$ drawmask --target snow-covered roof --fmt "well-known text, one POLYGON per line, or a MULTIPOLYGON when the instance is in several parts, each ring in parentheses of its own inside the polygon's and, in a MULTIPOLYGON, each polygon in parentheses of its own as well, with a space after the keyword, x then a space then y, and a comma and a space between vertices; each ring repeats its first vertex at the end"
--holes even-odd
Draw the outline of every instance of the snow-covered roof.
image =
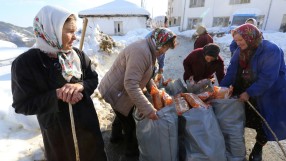
POLYGON ((135 4, 127 1, 125 0, 115 0, 113 1, 100 6, 85 10, 81 11, 78 13, 80 18, 87 17, 102 17, 121 16, 144 16, 148 17, 150 14, 146 9, 142 8, 135 4))

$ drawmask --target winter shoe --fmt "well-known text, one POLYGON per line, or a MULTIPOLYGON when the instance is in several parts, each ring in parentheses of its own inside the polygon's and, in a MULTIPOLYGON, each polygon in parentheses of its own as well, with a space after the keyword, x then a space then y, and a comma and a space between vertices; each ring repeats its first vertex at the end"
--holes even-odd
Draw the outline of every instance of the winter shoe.
POLYGON ((262 161, 262 150, 263 146, 258 143, 256 143, 252 150, 252 152, 251 152, 249 157, 249 161, 262 161))
POLYGON ((122 155, 124 156, 120 156, 119 161, 139 161, 139 157, 137 156, 128 156, 122 155))
POLYGON ((116 144, 124 140, 124 138, 123 134, 118 134, 120 135, 116 136, 111 135, 110 140, 111 143, 116 144))
POLYGON ((112 124, 112 128, 110 140, 111 143, 116 144, 122 141, 124 141, 124 135, 122 133, 122 127, 120 122, 118 118, 116 117, 112 124))

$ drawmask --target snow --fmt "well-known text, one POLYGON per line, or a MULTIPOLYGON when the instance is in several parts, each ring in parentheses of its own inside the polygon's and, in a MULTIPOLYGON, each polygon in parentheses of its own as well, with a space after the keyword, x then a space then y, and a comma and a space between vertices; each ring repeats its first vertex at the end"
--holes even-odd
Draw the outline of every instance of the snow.
MULTIPOLYGON (((1 160, 10 161, 25 161, 40 160, 44 158, 42 138, 37 120, 35 116, 26 116, 15 113, 11 105, 12 104, 11 81, 11 61, 18 55, 29 49, 27 48, 18 48, 14 44, 4 41, 0 41, 0 96, 1 100, 0 113, 0 156, 1 160)), ((84 50, 92 59, 97 65, 96 70, 98 72, 100 80, 109 68, 119 52, 127 45, 137 40, 142 39, 150 32, 150 30, 144 29, 138 29, 128 33, 124 36, 114 36, 113 39, 121 45, 120 48, 115 49, 114 53, 110 54, 99 52, 98 42, 89 35, 85 39, 84 50)), ((96 97, 93 97, 93 101, 95 105, 96 109, 100 116, 101 128, 102 131, 106 130, 111 124, 109 117, 111 117, 110 108, 105 108, 106 104, 96 97)), ((181 65, 181 62, 190 51, 183 51, 176 51, 176 54, 169 55, 169 60, 171 59, 172 63, 166 62, 166 71, 174 71, 171 75, 172 79, 181 78, 180 72, 176 72, 173 68, 174 64, 181 65)), ((224 36, 219 38, 215 37, 214 41, 220 45, 223 57, 227 66, 230 58, 229 45, 232 40, 231 35, 227 34, 224 36)), ((269 32, 263 31, 264 38, 273 41, 284 50, 286 54, 286 33, 274 32, 269 32)), ((191 30, 179 32, 178 27, 171 27, 170 29, 174 31, 178 35, 189 38, 191 38, 195 31, 191 30)), ((79 41, 77 41, 74 46, 78 46, 79 41)))
POLYGON ((0 48, 17 48, 17 45, 13 43, 8 41, 0 40, 0 48))
POLYGON ((123 0, 116 0, 109 3, 104 4, 104 5, 89 9, 85 10, 79 12, 79 16, 82 17, 82 16, 97 15, 137 15, 150 15, 150 13, 146 10, 133 3, 123 0))

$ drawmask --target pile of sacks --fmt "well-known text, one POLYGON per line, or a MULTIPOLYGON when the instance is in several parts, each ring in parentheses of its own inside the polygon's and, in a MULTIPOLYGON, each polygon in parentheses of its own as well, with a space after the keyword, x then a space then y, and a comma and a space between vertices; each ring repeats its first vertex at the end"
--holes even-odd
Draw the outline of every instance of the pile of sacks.
MULTIPOLYGON (((139 160, 144 161, 162 160, 167 161, 178 161, 176 160, 188 161, 192 160, 199 161, 244 161, 246 152, 244 141, 244 126, 245 122, 244 109, 244 104, 231 97, 233 89, 233 87, 225 87, 213 86, 210 79, 206 79, 196 83, 188 83, 186 88, 183 84, 180 79, 176 80, 169 79, 165 81, 162 75, 157 75, 154 80, 157 86, 153 86, 150 93, 152 98, 151 101, 157 110, 158 120, 151 120, 147 118, 135 119, 137 124, 136 134, 138 139, 140 154, 139 160)), ((136 109, 134 114, 136 117, 136 109)))

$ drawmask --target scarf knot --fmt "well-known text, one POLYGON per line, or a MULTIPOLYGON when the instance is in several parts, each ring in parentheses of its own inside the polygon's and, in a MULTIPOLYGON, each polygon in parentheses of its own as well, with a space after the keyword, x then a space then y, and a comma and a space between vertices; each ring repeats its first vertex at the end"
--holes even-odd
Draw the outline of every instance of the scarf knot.
POLYGON ((79 57, 75 51, 71 50, 69 51, 60 51, 57 53, 59 62, 61 64, 62 70, 62 74, 65 79, 69 82, 73 76, 77 78, 78 79, 80 79, 82 75, 81 66, 80 60, 79 57))

